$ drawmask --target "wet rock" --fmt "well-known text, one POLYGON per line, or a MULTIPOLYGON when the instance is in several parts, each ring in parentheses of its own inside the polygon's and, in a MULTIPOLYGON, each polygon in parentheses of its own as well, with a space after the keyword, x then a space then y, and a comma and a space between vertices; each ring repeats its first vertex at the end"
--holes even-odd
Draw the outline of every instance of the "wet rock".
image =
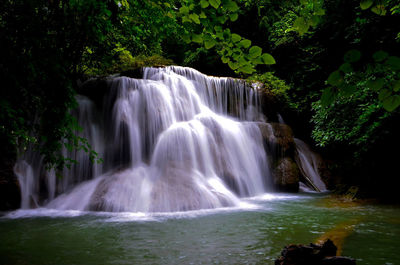
POLYGON ((271 123, 271 125, 273 129, 274 136, 275 136, 277 140, 277 144, 279 145, 283 152, 287 152, 294 149, 295 146, 293 132, 290 126, 286 125, 287 124, 275 123, 271 123))
POLYGON ((298 167, 296 163, 290 157, 286 157, 284 158, 279 160, 275 169, 274 174, 274 183, 277 188, 282 191, 295 192, 297 192, 299 188, 299 180, 300 172, 298 167))
POLYGON ((275 265, 354 265, 356 264, 355 260, 347 257, 336 256, 337 248, 332 241, 328 239, 325 243, 321 245, 317 244, 309 244, 308 246, 292 244, 284 247, 279 258, 275 260, 275 265))
POLYGON ((259 128, 264 142, 264 146, 268 151, 273 153, 274 155, 279 157, 290 156, 292 157, 294 154, 295 146, 293 134, 292 130, 289 126, 285 124, 275 123, 265 123, 259 122, 257 124, 259 128))

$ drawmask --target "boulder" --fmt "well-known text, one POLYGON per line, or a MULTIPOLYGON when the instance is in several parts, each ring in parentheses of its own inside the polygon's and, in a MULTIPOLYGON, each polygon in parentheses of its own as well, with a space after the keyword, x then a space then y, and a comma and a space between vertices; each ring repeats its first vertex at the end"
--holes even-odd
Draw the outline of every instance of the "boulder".
POLYGON ((337 248, 332 241, 328 239, 322 245, 316 244, 310 244, 306 246, 300 244, 298 245, 293 244, 284 247, 279 258, 275 260, 275 265, 356 265, 355 260, 347 257, 335 256, 336 254, 337 248))
POLYGON ((300 173, 299 169, 297 165, 292 158, 288 157, 284 157, 278 161, 277 165, 274 171, 274 183, 276 187, 277 188, 282 191, 293 192, 297 192, 299 188, 299 181, 300 173))
POLYGON ((293 132, 289 125, 278 123, 269 123, 259 122, 257 124, 260 130, 263 139, 264 145, 268 152, 273 154, 273 156, 278 157, 288 156, 293 157, 294 155, 295 145, 294 141, 293 132))

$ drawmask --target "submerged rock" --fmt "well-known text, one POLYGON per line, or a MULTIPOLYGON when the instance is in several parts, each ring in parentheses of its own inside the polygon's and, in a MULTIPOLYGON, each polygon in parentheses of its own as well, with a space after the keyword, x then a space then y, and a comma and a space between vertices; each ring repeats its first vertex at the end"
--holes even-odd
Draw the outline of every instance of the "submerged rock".
POLYGON ((300 244, 298 245, 292 244, 288 246, 285 246, 281 253, 281 257, 275 260, 275 265, 354 265, 356 264, 355 260, 348 257, 335 256, 337 251, 337 248, 332 241, 328 239, 322 245, 318 244, 310 244, 306 246, 300 244))

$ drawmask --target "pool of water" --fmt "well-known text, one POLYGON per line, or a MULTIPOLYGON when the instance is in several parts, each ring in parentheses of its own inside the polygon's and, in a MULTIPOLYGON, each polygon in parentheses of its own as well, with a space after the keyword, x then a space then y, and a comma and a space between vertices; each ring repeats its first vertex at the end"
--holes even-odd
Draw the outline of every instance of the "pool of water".
POLYGON ((309 243, 335 235, 342 246, 342 255, 357 258, 357 264, 369 265, 400 264, 400 208, 389 206, 347 203, 340 203, 326 195, 301 194, 297 195, 277 194, 264 194, 266 195, 245 200, 240 207, 173 213, 99 213, 72 211, 60 211, 44 209, 22 210, 4 214, 0 219, 0 264, 124 264, 272 264, 284 246, 291 243, 309 243))

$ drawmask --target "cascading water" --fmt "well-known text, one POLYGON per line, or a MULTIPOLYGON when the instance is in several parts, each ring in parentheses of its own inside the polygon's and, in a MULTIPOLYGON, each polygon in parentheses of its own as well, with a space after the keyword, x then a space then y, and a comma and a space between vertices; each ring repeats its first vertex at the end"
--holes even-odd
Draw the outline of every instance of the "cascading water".
POLYGON ((70 169, 62 171, 63 178, 56 178, 54 171, 47 172, 43 167, 41 156, 30 150, 17 162, 14 170, 20 181, 22 193, 22 208, 29 208, 44 204, 46 208, 102 211, 159 212, 181 211, 239 205, 240 197, 255 196, 270 190, 271 172, 259 125, 265 118, 260 110, 259 95, 257 89, 240 80, 228 78, 208 77, 193 69, 173 66, 162 68, 144 68, 143 80, 124 77, 109 78, 107 82, 108 89, 100 110, 97 110, 95 104, 89 99, 83 96, 76 97, 80 107, 73 113, 83 129, 79 136, 86 138, 94 149, 105 161, 101 164, 93 164, 83 151, 61 151, 64 156, 79 162, 70 169))
POLYGON ((306 191, 310 190, 323 191, 327 191, 326 184, 322 181, 318 171, 318 166, 320 159, 315 153, 311 151, 307 144, 299 139, 295 138, 294 140, 296 145, 297 152, 296 159, 303 176, 307 182, 300 186, 300 188, 306 191))
POLYGON ((261 134, 255 121, 260 121, 264 119, 260 111, 257 92, 242 81, 233 79, 208 77, 192 69, 180 67, 168 67, 166 68, 145 68, 143 80, 121 77, 109 79, 109 90, 102 112, 103 119, 96 111, 94 104, 87 98, 78 95, 79 109, 74 113, 83 129, 83 135, 104 160, 103 164, 92 164, 82 151, 69 152, 65 149, 62 154, 79 162, 72 169, 64 171, 62 179, 55 178, 54 172, 46 172, 43 168, 40 156, 30 151, 15 165, 15 172, 20 178, 23 196, 22 208, 30 208, 41 201, 49 208, 86 210, 151 212, 158 211, 178 211, 238 205, 240 197, 257 195, 266 191, 270 170, 262 142, 261 134))

